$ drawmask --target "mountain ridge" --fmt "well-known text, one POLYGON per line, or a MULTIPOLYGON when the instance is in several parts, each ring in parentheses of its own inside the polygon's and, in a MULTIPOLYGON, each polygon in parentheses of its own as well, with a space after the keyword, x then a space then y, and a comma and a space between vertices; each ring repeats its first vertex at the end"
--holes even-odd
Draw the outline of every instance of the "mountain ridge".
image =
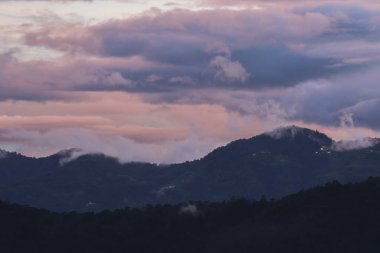
POLYGON ((329 181, 354 182, 362 180, 370 176, 380 176, 380 144, 360 149, 336 151, 332 148, 335 142, 327 136, 317 131, 291 126, 268 133, 261 134, 248 139, 237 140, 214 150, 201 159, 183 163, 160 166, 155 164, 135 162, 121 163, 118 159, 101 154, 83 154, 77 150, 67 150, 42 158, 26 157, 16 153, 11 153, 0 160, 0 198, 9 201, 57 211, 83 211, 121 208, 125 206, 142 206, 146 204, 175 203, 192 200, 207 201, 221 201, 234 197, 244 197, 250 199, 259 199, 263 195, 272 198, 278 198, 303 189, 323 184, 329 181))
MULTIPOLYGON (((309 139, 318 143, 323 147, 332 149, 336 151, 347 151, 357 149, 365 149, 380 143, 380 138, 369 137, 344 140, 335 140, 323 133, 322 133, 317 130, 312 130, 308 128, 301 127, 294 125, 290 125, 288 126, 280 127, 270 131, 251 137, 238 139, 230 142, 225 145, 216 148, 201 158, 190 161, 180 162, 175 165, 202 159, 215 151, 219 150, 232 145, 238 142, 247 142, 252 141, 258 138, 266 137, 270 137, 276 140, 282 140, 286 139, 290 141, 293 141, 301 136, 309 139), (339 144, 347 144, 349 147, 333 147, 335 146, 339 146, 339 144), (368 142, 360 146, 359 142, 368 142)), ((119 158, 98 152, 87 152, 83 149, 79 148, 67 148, 58 151, 50 155, 40 157, 28 156, 24 155, 21 153, 13 151, 8 151, 4 149, 0 149, 0 159, 8 155, 20 155, 27 158, 31 158, 40 159, 59 156, 63 158, 69 158, 74 156, 76 158, 87 155, 96 156, 103 156, 115 159, 119 158)), ((150 162, 140 161, 132 161, 122 162, 119 163, 139 163, 154 164, 150 162)), ((167 165, 174 165, 172 164, 164 164, 167 165)))

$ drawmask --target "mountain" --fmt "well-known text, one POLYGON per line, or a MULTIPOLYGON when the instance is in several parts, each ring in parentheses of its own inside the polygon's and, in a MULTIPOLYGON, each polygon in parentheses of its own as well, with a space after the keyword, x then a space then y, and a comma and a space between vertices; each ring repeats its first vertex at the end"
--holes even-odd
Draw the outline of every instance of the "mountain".
POLYGON ((146 163, 119 163, 117 159, 99 154, 80 155, 77 150, 68 150, 43 158, 30 158, 15 153, 1 152, 0 165, 0 199, 55 211, 96 211, 121 208, 127 206, 142 206, 146 204, 177 203, 193 200, 200 201, 221 201, 236 197, 244 197, 250 199, 259 199, 264 195, 269 198, 278 198, 314 186, 321 185, 333 180, 343 182, 356 182, 372 176, 380 176, 380 145, 377 139, 347 143, 334 141, 324 134, 313 130, 292 126, 282 128, 247 139, 238 140, 213 151, 200 160, 164 166, 146 163))
POLYGON ((240 253, 247 252, 273 253, 277 252, 344 253, 371 253, 380 251, 378 236, 380 232, 380 178, 373 178, 361 183, 342 185, 337 182, 331 182, 324 186, 300 192, 276 201, 250 201, 238 199, 216 203, 204 202, 195 202, 186 204, 147 206, 143 208, 127 208, 114 211, 105 211, 98 213, 57 213, 0 202, 0 252, 5 253, 37 252, 41 253, 48 252, 62 253, 67 252, 116 252, 164 252, 168 253, 213 252, 225 253, 230 252, 240 253))

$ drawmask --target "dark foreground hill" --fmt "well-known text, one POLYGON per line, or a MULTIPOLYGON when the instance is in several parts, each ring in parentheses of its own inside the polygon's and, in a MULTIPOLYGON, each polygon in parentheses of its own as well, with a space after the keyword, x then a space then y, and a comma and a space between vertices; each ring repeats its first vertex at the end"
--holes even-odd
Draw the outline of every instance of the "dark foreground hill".
POLYGON ((356 182, 372 176, 380 176, 380 145, 376 139, 365 140, 364 146, 359 143, 337 143, 324 134, 304 128, 286 127, 267 134, 259 135, 249 139, 238 140, 215 150, 200 160, 165 166, 143 163, 131 163, 121 164, 116 159, 102 155, 84 155, 76 158, 72 157, 74 151, 67 151, 43 158, 31 158, 14 153, 0 152, 0 199, 56 211, 85 211, 123 208, 127 206, 142 206, 146 204, 171 203, 173 204, 192 200, 199 201, 220 201, 235 197, 243 197, 249 199, 260 199, 262 195, 277 198, 334 180, 342 182, 356 182))
POLYGON ((341 185, 336 182, 330 183, 325 186, 303 191, 277 201, 261 200, 257 202, 242 200, 231 200, 226 202, 214 203, 199 202, 190 204, 149 206, 139 209, 126 209, 96 213, 63 213, 59 214, 0 202, 0 253, 43 252, 68 253, 85 252, 98 253, 135 252, 142 253, 146 252, 185 253, 201 252, 238 253, 248 252, 271 253, 302 253, 306 252, 311 253, 371 253, 380 251, 380 179, 372 178, 363 183, 341 185))

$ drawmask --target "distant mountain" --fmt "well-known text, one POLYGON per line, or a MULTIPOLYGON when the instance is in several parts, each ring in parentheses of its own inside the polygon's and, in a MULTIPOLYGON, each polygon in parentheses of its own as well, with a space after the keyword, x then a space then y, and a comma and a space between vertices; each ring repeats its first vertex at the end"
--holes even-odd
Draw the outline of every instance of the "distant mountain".
POLYGON ((368 139, 352 142, 335 142, 323 133, 304 128, 289 126, 247 139, 238 140, 213 151, 200 160, 164 166, 145 163, 131 163, 121 164, 114 158, 98 154, 82 155, 76 150, 66 150, 45 158, 32 158, 4 151, 0 152, 0 199, 56 211, 85 211, 121 208, 125 206, 142 206, 146 204, 171 203, 185 202, 190 200, 203 201, 221 201, 236 197, 244 197, 250 199, 259 199, 264 195, 269 198, 277 198, 314 186, 321 185, 333 180, 344 182, 356 182, 372 176, 380 176, 380 145, 378 139, 368 139))
POLYGON ((120 252, 143 253, 147 252, 186 253, 199 252, 238 253, 249 252, 272 253, 284 252, 315 253, 370 253, 379 252, 380 248, 378 236, 380 232, 380 179, 372 178, 362 183, 342 185, 336 182, 329 182, 326 186, 300 192, 277 201, 262 200, 254 202, 238 199, 218 203, 200 202, 172 205, 147 206, 140 209, 127 208, 114 211, 104 211, 100 213, 56 213, 0 202, 0 253, 46 252, 63 253, 69 252, 76 253, 89 252, 93 253, 120 252))

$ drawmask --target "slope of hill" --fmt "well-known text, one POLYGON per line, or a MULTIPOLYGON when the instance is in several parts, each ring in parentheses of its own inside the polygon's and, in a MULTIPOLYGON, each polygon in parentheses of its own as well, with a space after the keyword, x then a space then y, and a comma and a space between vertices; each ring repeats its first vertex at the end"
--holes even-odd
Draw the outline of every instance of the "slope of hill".
POLYGON ((132 163, 120 164, 116 159, 102 155, 84 155, 73 158, 73 151, 67 151, 43 158, 29 158, 19 154, 2 152, 0 163, 0 198, 9 201, 57 211, 84 211, 122 208, 126 206, 140 206, 150 203, 177 203, 191 200, 208 201, 219 201, 235 197, 243 197, 251 199, 258 199, 265 195, 270 198, 278 198, 312 186, 321 185, 333 180, 344 182, 354 182, 363 180, 370 176, 380 176, 380 144, 373 138, 372 145, 352 150, 353 143, 349 149, 338 148, 345 143, 337 143, 327 136, 319 132, 293 126, 280 129, 248 139, 238 140, 215 150, 200 160, 165 166, 143 163, 132 163))
POLYGON ((139 209, 126 209, 96 213, 61 213, 61 214, 0 202, 0 253, 35 252, 90 252, 94 253, 101 252, 182 252, 233 252, 237 253, 250 252, 272 253, 277 252, 371 253, 380 251, 378 236, 380 232, 380 179, 372 178, 363 183, 343 185, 334 182, 322 187, 300 192, 277 201, 262 200, 255 202, 239 199, 219 203, 199 202, 188 204, 149 206, 139 209))

